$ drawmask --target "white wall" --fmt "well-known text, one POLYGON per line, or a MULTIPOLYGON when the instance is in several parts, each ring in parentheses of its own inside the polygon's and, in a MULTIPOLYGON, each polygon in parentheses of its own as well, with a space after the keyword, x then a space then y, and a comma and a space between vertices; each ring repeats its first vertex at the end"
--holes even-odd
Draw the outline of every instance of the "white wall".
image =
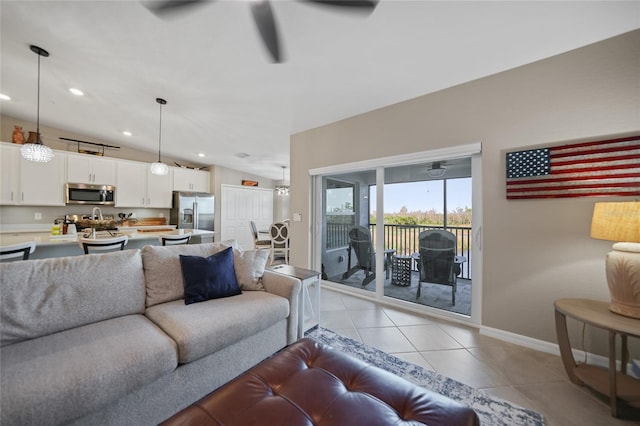
MULTIPOLYGON (((625 200, 622 198, 592 198, 509 201, 505 197, 505 151, 640 132, 640 30, 561 55, 294 135, 291 139, 291 212, 302 212, 302 222, 292 222, 292 265, 308 266, 310 217, 309 169, 478 142, 482 142, 483 196, 484 204, 483 325, 550 342, 556 342, 553 309, 553 300, 564 297, 579 297, 609 300, 604 271, 604 257, 611 247, 609 242, 590 239, 589 232, 593 204, 597 201, 625 200)), ((587 347, 597 353, 606 353, 606 339, 602 332, 588 331, 586 338, 587 347)), ((572 323, 570 333, 579 342, 578 326, 572 323)))

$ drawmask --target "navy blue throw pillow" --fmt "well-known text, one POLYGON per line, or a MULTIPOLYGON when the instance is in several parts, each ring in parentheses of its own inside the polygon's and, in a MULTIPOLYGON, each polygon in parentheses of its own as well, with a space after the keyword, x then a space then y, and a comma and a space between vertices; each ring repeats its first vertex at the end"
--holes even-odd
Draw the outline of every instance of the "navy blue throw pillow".
POLYGON ((227 297, 241 294, 235 273, 232 248, 230 247, 207 258, 196 256, 180 255, 180 260, 184 284, 185 305, 213 299, 227 297))

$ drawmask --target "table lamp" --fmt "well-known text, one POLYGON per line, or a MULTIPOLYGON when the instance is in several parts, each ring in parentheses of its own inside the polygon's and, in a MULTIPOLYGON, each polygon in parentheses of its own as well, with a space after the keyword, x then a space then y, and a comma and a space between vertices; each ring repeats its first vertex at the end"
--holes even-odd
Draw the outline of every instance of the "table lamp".
POLYGON ((591 238, 616 241, 606 258, 606 275, 611 299, 609 309, 615 313, 633 318, 640 319, 640 202, 603 202, 595 204, 591 228, 591 238))

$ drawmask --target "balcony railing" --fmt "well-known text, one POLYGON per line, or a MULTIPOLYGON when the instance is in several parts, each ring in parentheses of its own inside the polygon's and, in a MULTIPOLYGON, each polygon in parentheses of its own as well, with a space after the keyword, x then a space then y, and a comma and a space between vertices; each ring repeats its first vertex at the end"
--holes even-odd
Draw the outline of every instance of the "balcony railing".
MULTIPOLYGON (((384 249, 396 249, 396 254, 405 255, 410 255, 419 251, 419 233, 426 230, 440 230, 445 229, 441 226, 407 225, 384 225, 384 249)), ((472 247, 471 228, 467 227, 448 226, 447 230, 456 236, 457 242, 456 255, 463 256, 468 260, 461 265, 461 278, 471 279, 471 249, 472 247)), ((347 247, 349 242, 348 231, 352 225, 342 224, 334 224, 328 223, 326 228, 327 232, 326 249, 333 249, 341 247, 347 247)), ((376 243, 376 225, 372 223, 369 227, 373 240, 374 248, 376 243)), ((414 260, 412 264, 413 269, 418 270, 414 260)))

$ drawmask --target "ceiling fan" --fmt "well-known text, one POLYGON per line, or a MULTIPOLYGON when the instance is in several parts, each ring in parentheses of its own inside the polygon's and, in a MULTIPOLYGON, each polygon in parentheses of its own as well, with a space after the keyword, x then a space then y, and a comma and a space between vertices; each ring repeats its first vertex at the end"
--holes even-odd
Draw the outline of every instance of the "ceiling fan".
MULTIPOLYGON (((278 63, 283 62, 281 54, 279 37, 276 23, 269 0, 249 0, 251 11, 257 28, 265 46, 269 52, 273 62, 278 63)), ((196 5, 214 2, 216 0, 158 0, 144 2, 145 6, 151 11, 158 16, 164 17, 174 13, 196 5)), ((375 8, 379 0, 300 0, 309 3, 335 7, 339 7, 365 13, 371 13, 375 8)))

